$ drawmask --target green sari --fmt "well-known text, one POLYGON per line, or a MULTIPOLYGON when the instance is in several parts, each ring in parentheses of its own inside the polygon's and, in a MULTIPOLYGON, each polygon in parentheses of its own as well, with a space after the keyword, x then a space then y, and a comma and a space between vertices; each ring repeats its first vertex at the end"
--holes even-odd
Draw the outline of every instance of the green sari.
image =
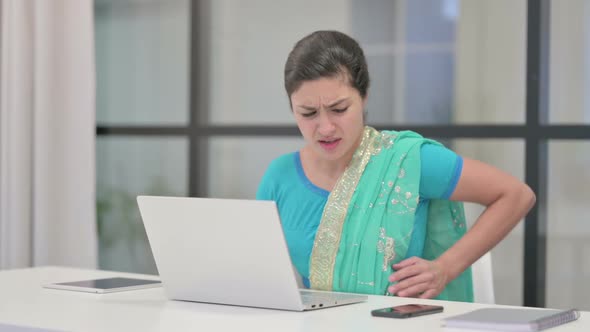
MULTIPOLYGON (((418 256, 427 260, 434 260, 455 243, 466 231, 463 203, 444 200, 419 200, 420 170, 420 146, 425 143, 441 144, 411 132, 378 131, 369 127, 365 127, 362 140, 346 170, 340 178, 328 198, 316 236, 310 261, 310 282, 313 289, 381 295, 387 294, 388 278, 392 271, 391 265, 409 257, 418 256)), ((471 270, 467 270, 449 283, 437 299, 473 302, 471 270)))

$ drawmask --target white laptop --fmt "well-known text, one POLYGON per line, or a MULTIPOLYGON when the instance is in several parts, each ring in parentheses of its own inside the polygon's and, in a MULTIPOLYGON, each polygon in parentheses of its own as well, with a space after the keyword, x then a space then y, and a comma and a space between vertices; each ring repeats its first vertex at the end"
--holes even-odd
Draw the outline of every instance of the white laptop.
POLYGON ((162 282, 168 298, 178 300, 245 306, 300 311, 317 309, 366 301, 368 296, 347 293, 325 292, 298 289, 295 272, 291 262, 275 202, 250 200, 149 196, 138 196, 137 200, 148 238, 162 282))

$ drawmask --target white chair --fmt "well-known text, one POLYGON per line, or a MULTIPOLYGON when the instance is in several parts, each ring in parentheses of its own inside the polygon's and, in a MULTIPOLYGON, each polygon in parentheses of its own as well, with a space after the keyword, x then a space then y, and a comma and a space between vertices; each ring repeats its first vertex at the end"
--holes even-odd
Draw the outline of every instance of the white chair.
POLYGON ((474 299, 474 303, 495 304, 495 300, 493 280, 492 265, 491 253, 487 252, 471 266, 473 279, 474 299))

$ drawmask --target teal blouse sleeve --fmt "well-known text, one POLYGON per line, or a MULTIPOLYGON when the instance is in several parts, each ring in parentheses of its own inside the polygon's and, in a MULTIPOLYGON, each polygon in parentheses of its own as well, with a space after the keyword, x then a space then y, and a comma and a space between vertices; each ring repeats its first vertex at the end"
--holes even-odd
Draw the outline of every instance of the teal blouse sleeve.
POLYGON ((463 160, 461 156, 443 146, 431 144, 424 144, 421 148, 421 178, 419 191, 422 198, 429 199, 448 199, 454 191, 460 177, 463 165, 463 160))

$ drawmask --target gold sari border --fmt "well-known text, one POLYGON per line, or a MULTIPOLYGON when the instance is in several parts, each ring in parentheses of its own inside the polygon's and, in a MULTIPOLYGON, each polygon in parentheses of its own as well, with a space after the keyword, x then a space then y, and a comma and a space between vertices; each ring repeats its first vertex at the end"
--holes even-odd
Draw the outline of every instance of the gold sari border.
POLYGON ((373 128, 366 126, 359 146, 355 152, 349 165, 339 179, 329 196, 315 238, 310 261, 310 279, 311 288, 321 290, 333 291, 333 284, 334 268, 339 247, 344 223, 347 215, 350 202, 357 185, 371 156, 379 153, 381 149, 381 134, 373 128))

